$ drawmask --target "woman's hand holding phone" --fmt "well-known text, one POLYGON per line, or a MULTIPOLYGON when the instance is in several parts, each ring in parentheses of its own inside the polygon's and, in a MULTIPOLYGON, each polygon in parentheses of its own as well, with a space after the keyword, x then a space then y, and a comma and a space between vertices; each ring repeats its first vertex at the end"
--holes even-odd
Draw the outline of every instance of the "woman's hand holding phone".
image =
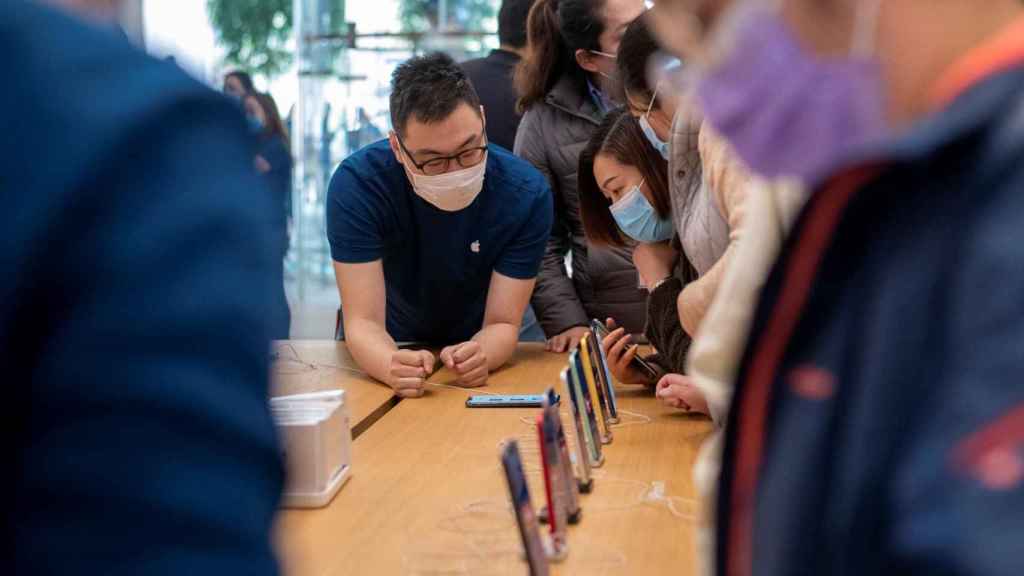
POLYGON ((632 337, 626 333, 624 328, 616 328, 616 323, 610 318, 605 321, 609 333, 602 338, 601 345, 608 362, 608 367, 615 379, 624 384, 640 384, 650 386, 655 385, 655 380, 638 368, 634 361, 638 353, 638 345, 632 343, 632 337))

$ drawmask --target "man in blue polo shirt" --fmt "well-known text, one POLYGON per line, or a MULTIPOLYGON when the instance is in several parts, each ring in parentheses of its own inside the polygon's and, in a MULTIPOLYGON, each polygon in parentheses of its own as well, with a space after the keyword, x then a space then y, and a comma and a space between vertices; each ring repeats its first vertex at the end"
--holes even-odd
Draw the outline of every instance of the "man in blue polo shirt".
POLYGON ((504 364, 514 351, 523 314, 531 293, 552 222, 552 197, 544 178, 533 167, 498 147, 489 146, 485 134, 485 118, 476 91, 459 66, 447 55, 437 53, 409 60, 398 67, 393 75, 390 109, 394 129, 389 138, 354 153, 337 169, 330 186, 327 205, 327 228, 343 307, 344 329, 350 351, 363 369, 405 397, 421 397, 425 379, 434 371, 435 357, 427 350, 398 350, 396 340, 443 346, 439 359, 458 376, 458 384, 469 387, 485 385, 490 372, 504 364))

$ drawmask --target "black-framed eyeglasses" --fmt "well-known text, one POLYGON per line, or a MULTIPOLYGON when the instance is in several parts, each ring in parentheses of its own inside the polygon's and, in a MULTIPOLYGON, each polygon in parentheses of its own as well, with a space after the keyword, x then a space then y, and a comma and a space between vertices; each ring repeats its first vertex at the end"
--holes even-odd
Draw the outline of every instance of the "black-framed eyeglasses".
POLYGON ((478 165, 483 159, 487 150, 486 132, 482 132, 479 137, 483 141, 483 145, 464 150, 454 155, 434 158, 423 163, 418 163, 409 151, 396 131, 396 138, 402 150, 419 171, 426 175, 440 175, 449 171, 453 160, 462 168, 468 168, 478 165))

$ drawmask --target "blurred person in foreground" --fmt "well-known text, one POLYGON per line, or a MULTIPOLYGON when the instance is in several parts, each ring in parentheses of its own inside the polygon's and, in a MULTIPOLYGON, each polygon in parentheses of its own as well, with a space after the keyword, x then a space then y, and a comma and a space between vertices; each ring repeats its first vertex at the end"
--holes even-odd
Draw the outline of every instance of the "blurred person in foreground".
POLYGON ((814 191, 795 224, 761 296, 738 371, 718 487, 714 570, 720 574, 1023 574, 1021 535, 1024 531, 1024 363, 1024 231, 1024 13, 1018 0, 901 0, 687 1, 659 1, 651 22, 666 45, 704 67, 691 85, 706 117, 757 174, 799 182, 814 191))
POLYGON ((110 26, 117 25, 120 8, 123 0, 40 0, 41 3, 51 5, 64 10, 90 23, 110 26))
POLYGON ((0 143, 6 165, 0 184, 9 207, 0 226, 4 249, 0 265, 0 352, 10 416, 5 445, 9 501, 5 518, 6 544, 0 566, 3 574, 276 574, 277 568, 270 546, 270 529, 283 479, 277 445, 267 407, 268 311, 273 307, 281 277, 279 241, 267 233, 275 205, 252 168, 252 153, 241 114, 222 97, 191 80, 175 66, 148 58, 120 38, 34 2, 13 1, 0 4, 0 53, 11 80, 0 97, 3 109, 20 111, 8 119, 7 129, 20 137, 0 143), (52 78, 62 78, 62 90, 51 90, 52 78))

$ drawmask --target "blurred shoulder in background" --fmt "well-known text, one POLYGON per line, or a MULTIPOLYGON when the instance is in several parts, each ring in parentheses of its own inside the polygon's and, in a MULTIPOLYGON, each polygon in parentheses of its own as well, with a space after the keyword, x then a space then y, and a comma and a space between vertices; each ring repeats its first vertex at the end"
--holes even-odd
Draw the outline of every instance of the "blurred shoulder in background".
POLYGON ((462 67, 476 88, 486 115, 488 140, 511 151, 514 145, 515 138, 521 117, 516 108, 517 97, 513 80, 516 65, 520 62, 527 46, 527 17, 534 0, 503 0, 499 13, 498 26, 499 48, 491 51, 488 56, 463 62, 462 67))

